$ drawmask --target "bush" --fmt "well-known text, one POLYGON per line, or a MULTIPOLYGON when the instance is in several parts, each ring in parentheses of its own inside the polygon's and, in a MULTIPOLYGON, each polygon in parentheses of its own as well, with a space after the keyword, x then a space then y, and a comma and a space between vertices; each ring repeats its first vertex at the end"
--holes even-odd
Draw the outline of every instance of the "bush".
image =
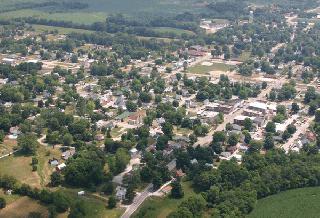
POLYGON ((116 199, 113 195, 109 197, 108 204, 108 208, 110 209, 115 208, 117 203, 116 199))
POLYGON ((0 209, 2 209, 6 207, 6 200, 4 198, 0 198, 0 209))

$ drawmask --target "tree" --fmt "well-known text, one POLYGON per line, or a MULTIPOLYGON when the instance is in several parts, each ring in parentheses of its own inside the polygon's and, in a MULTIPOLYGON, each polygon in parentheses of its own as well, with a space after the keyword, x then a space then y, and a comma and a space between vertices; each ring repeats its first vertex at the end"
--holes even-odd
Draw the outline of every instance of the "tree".
POLYGON ((133 188, 130 184, 129 187, 128 186, 127 191, 125 196, 126 200, 126 203, 130 204, 130 202, 131 204, 135 196, 135 193, 133 188))
POLYGON ((51 175, 51 184, 53 187, 58 186, 62 184, 62 177, 60 173, 55 171, 55 173, 54 171, 51 175))
POLYGON ((239 138, 237 134, 231 134, 228 138, 228 143, 230 146, 234 146, 237 145, 239 139, 237 138, 239 138))
POLYGON ((293 102, 291 106, 291 110, 293 114, 294 114, 298 113, 300 109, 299 105, 295 102, 293 102))
POLYGON ((282 134, 282 138, 285 142, 286 141, 291 137, 291 134, 287 131, 289 130, 285 130, 282 134))
POLYGON ((243 130, 243 135, 245 136, 244 141, 246 144, 249 144, 252 138, 250 134, 246 129, 244 132, 243 130))
POLYGON ((177 181, 172 182, 171 185, 172 187, 171 192, 171 196, 174 198, 182 198, 184 195, 184 193, 180 182, 176 180, 177 181))
POLYGON ((188 62, 186 61, 184 61, 183 64, 184 72, 187 70, 188 66, 188 62))
POLYGON ((119 173, 123 171, 126 167, 130 160, 130 157, 127 150, 123 148, 119 148, 116 153, 115 156, 115 164, 116 172, 119 173))
POLYGON ((251 139, 249 146, 248 152, 251 153, 256 153, 260 152, 261 149, 263 145, 262 144, 260 141, 252 140, 251 139))
POLYGON ((156 146, 157 150, 164 150, 168 144, 169 139, 166 135, 162 135, 157 138, 156 146))
POLYGON ((221 131, 218 131, 214 132, 212 139, 213 142, 219 142, 224 143, 226 139, 226 135, 225 132, 221 131))
POLYGON ((266 89, 268 84, 267 83, 266 81, 263 81, 261 87, 262 89, 266 89))
POLYGON ((62 213, 67 211, 70 205, 70 202, 67 196, 62 192, 54 192, 53 195, 53 204, 56 208, 57 212, 62 213))
POLYGON ((35 165, 39 164, 38 163, 38 161, 37 157, 32 157, 32 163, 30 164, 35 165))
POLYGON ((0 197, 0 209, 2 209, 6 207, 6 200, 4 198, 0 197))
POLYGON ((179 208, 186 208, 192 213, 194 217, 201 217, 201 215, 203 212, 206 205, 206 202, 202 196, 191 196, 193 197, 189 197, 186 201, 185 199, 179 206, 179 208))
POLYGON ((264 145, 263 145, 266 150, 268 150, 273 149, 275 145, 274 144, 273 135, 271 134, 267 134, 264 141, 264 145))
POLYGON ((71 62, 73 63, 77 63, 78 61, 78 56, 75 54, 73 54, 71 58, 71 62))
POLYGON ((73 137, 70 133, 66 133, 63 137, 63 145, 66 146, 70 146, 73 142, 73 137))
POLYGON ((70 212, 68 216, 68 218, 82 218, 86 217, 87 213, 87 210, 86 205, 84 201, 78 201, 71 207, 70 212))
POLYGON ((182 78, 182 77, 181 73, 176 73, 176 78, 179 82, 182 78))
POLYGON ((162 124, 162 130, 165 135, 170 138, 173 136, 173 128, 172 124, 166 121, 166 122, 162 124))
POLYGON ((126 107, 129 112, 135 112, 137 109, 137 104, 129 100, 126 102, 126 107))
POLYGON ((116 207, 117 201, 114 195, 111 195, 108 200, 108 208, 111 209, 116 207))
POLYGON ((315 115, 315 122, 318 122, 319 124, 320 120, 320 110, 316 110, 315 115))
POLYGON ((104 184, 101 189, 102 192, 107 195, 111 195, 114 191, 114 186, 112 182, 108 182, 104 184))
POLYGON ((287 126, 287 130, 290 135, 294 134, 296 131, 297 130, 295 125, 294 124, 290 124, 287 126))
POLYGON ((280 114, 284 116, 285 118, 287 114, 286 113, 286 107, 283 105, 278 105, 276 109, 277 109, 277 114, 280 114))
POLYGON ((22 152, 27 155, 35 155, 37 148, 38 144, 37 143, 37 139, 35 135, 28 133, 26 134, 20 135, 18 138, 18 145, 22 152))
POLYGON ((244 129, 250 131, 251 131, 253 123, 251 119, 249 118, 245 118, 244 123, 244 129))
POLYGON ((311 86, 309 88, 308 86, 306 93, 305 92, 304 103, 307 104, 309 103, 316 98, 316 92, 315 87, 311 86))
POLYGON ((153 187, 154 190, 158 190, 161 186, 162 184, 162 180, 159 174, 158 173, 153 177, 152 181, 153 187))
POLYGON ((2 143, 5 137, 5 134, 3 130, 0 130, 0 143, 2 143))
POLYGON ((276 126, 274 122, 268 122, 265 128, 266 132, 271 133, 275 133, 276 131, 276 126))
POLYGON ((168 218, 194 218, 193 214, 186 208, 184 207, 179 207, 177 211, 174 211, 170 213, 167 217, 168 218))

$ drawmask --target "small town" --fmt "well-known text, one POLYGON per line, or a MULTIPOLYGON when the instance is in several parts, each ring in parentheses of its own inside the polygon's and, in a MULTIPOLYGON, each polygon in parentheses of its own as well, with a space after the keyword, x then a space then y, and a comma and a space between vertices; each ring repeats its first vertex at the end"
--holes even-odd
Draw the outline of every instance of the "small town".
POLYGON ((62 13, 88 13, 92 3, 73 2, 53 3, 56 1, 35 3, 31 0, 27 3, 0 9, 0 217, 28 218, 43 217, 119 217, 123 218, 162 217, 176 218, 209 217, 276 217, 280 209, 285 217, 315 217, 319 211, 311 202, 309 212, 288 212, 297 209, 300 201, 310 202, 310 193, 320 199, 320 39, 320 2, 295 1, 294 6, 285 3, 261 5, 252 0, 241 3, 230 0, 192 3, 195 11, 181 13, 167 17, 155 16, 137 19, 124 14, 109 14, 106 20, 90 24, 51 18, 41 14, 4 19, 10 13, 40 8, 44 14, 50 9, 62 13), (197 9, 204 7, 211 12, 196 14, 197 9), (301 199, 292 199, 294 190, 301 199), (287 201, 278 207, 277 201, 287 201))

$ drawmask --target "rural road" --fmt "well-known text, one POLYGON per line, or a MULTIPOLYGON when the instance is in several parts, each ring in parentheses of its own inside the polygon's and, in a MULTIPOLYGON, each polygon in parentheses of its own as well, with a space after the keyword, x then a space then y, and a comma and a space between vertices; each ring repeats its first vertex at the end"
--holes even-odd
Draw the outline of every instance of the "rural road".
POLYGON ((123 218, 130 218, 130 217, 138 208, 150 194, 151 192, 152 194, 153 186, 154 185, 150 184, 144 189, 144 191, 135 197, 132 204, 128 206, 126 210, 122 216, 120 217, 123 218))

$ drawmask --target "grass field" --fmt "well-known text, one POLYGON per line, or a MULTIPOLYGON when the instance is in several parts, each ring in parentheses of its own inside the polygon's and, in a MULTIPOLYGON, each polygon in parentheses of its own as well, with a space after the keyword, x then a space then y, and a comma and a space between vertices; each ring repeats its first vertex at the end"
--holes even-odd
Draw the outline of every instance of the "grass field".
MULTIPOLYGON (((78 0, 78 2, 88 3, 89 7, 85 9, 64 11, 64 8, 61 8, 62 12, 52 12, 49 10, 44 10, 40 8, 16 10, 14 11, 0 13, 0 19, 8 19, 24 17, 30 17, 30 16, 55 20, 71 21, 76 23, 89 24, 105 20, 108 14, 113 13, 123 13, 132 16, 138 17, 142 15, 148 15, 153 14, 164 15, 181 13, 187 11, 204 11, 205 6, 197 4, 197 0, 178 0, 174 1, 168 0, 116 0, 78 0)), ((0 8, 5 9, 13 9, 20 3, 37 3, 46 1, 48 0, 0 0, 0 8)))
POLYGON ((230 70, 233 66, 222 63, 214 63, 210 66, 202 65, 200 64, 193 66, 187 69, 188 73, 197 74, 203 74, 207 75, 212 71, 221 71, 226 72, 230 70))
POLYGON ((302 217, 315 218, 319 217, 320 193, 320 187, 314 187, 310 188, 305 188, 292 190, 288 191, 259 200, 257 205, 253 212, 248 215, 247 218, 272 218, 276 217, 287 218, 300 218, 302 217))
POLYGON ((13 151, 14 149, 15 147, 16 149, 17 144, 16 140, 5 139, 3 143, 1 144, 0 145, 0 156, 5 155, 13 151))
MULTIPOLYGON (((163 198, 157 197, 151 197, 146 200, 139 209, 138 212, 140 211, 144 213, 144 217, 160 218, 164 218, 168 216, 171 212, 175 210, 183 200, 188 198, 188 197, 196 195, 191 186, 191 182, 182 182, 182 186, 185 194, 183 198, 181 199, 175 199, 171 198, 168 196, 163 198)), ((133 217, 137 217, 137 212, 136 212, 133 217)))
POLYGON ((152 30, 153 30, 160 33, 173 33, 179 35, 183 34, 194 35, 195 33, 191 31, 181 29, 166 27, 155 27, 157 28, 152 28, 152 30))
POLYGON ((0 217, 4 217, 4 218, 8 217, 13 218, 21 218, 28 217, 31 212, 36 212, 42 216, 40 217, 48 217, 48 212, 46 208, 38 203, 38 202, 27 197, 22 197, 7 205, 5 209, 0 210, 0 217))
MULTIPOLYGON (((106 199, 103 198, 92 194, 88 194, 88 193, 84 196, 78 197, 77 192, 81 190, 79 189, 61 188, 62 191, 66 194, 74 201, 81 199, 85 201, 86 203, 87 214, 88 214, 87 218, 107 218, 105 217, 112 218, 117 218, 121 216, 121 215, 124 211, 124 209, 122 209, 116 208, 111 210, 106 207, 107 206, 106 199)), ((63 214, 60 218, 64 218, 63 214)))
POLYGON ((37 172, 32 172, 32 170, 31 161, 32 157, 26 157, 16 153, 17 154, 1 159, 0 162, 0 173, 5 175, 9 175, 14 177, 18 180, 25 183, 35 187, 40 187, 40 178, 37 172))
POLYGON ((32 26, 36 32, 40 33, 48 31, 48 32, 57 30, 59 34, 69 34, 74 32, 77 33, 93 33, 94 31, 79 29, 69 28, 57 27, 42 25, 32 25, 32 26))
POLYGON ((9 175, 15 177, 19 181, 30 185, 34 187, 38 187, 38 188, 46 186, 49 182, 51 173, 54 169, 53 167, 49 166, 48 161, 49 159, 54 157, 59 159, 62 153, 58 149, 46 148, 40 145, 37 152, 38 164, 37 171, 35 172, 32 171, 32 165, 31 167, 32 157, 30 156, 24 156, 18 153, 2 159, 0 159, 0 174, 9 175))

